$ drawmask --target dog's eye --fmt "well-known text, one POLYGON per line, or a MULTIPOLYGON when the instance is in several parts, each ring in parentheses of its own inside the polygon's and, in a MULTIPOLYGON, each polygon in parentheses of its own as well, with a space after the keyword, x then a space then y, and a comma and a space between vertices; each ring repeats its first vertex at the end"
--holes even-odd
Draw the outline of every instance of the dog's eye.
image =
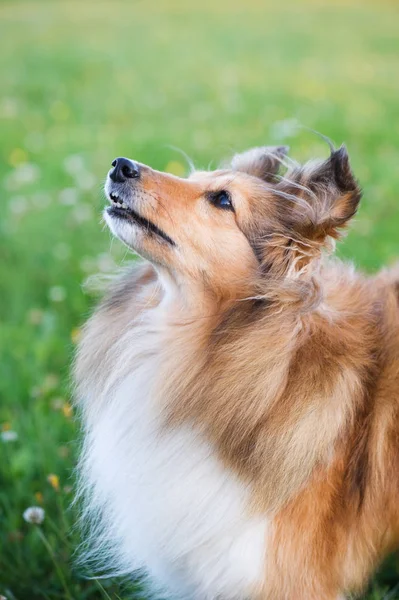
POLYGON ((208 196, 210 201, 215 207, 234 211, 234 209, 229 192, 224 190, 215 192, 211 192, 208 196))

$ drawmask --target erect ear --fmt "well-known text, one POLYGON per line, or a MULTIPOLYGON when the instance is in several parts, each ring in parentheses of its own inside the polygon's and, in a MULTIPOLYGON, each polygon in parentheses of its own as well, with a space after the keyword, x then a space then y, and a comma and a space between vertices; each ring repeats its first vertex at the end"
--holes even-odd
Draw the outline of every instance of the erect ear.
POLYGON ((276 147, 256 147, 234 156, 231 163, 231 170, 244 172, 248 174, 269 182, 275 181, 276 176, 279 170, 282 161, 289 149, 287 146, 280 146, 276 147))
POLYGON ((288 212, 294 219, 296 225, 295 229, 306 238, 317 241, 321 241, 328 236, 339 238, 339 230, 355 215, 361 196, 361 190, 352 172, 347 151, 344 145, 337 150, 333 151, 328 159, 322 162, 310 163, 287 174, 284 180, 276 186, 277 195, 286 196, 290 200, 294 200, 288 212))

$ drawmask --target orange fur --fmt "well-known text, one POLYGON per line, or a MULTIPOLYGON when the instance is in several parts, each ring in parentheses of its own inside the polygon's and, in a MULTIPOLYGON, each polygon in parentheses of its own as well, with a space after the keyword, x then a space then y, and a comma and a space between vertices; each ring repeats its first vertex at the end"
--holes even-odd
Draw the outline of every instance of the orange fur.
MULTIPOLYGON (((84 397, 86 386, 101 387, 106 371, 112 367, 110 350, 123 333, 145 314, 167 303, 161 371, 154 375, 165 414, 165 429, 192 423, 211 442, 223 464, 251 488, 252 513, 273 515, 273 532, 269 540, 264 582, 253 594, 258 600, 335 600, 340 594, 361 589, 384 556, 399 544, 399 273, 391 270, 369 278, 324 255, 357 208, 361 193, 352 175, 345 150, 341 148, 326 161, 292 169, 280 180, 276 172, 284 150, 263 149, 235 158, 231 169, 209 173, 195 173, 187 181, 143 167, 140 181, 134 183, 138 211, 162 229, 177 243, 174 249, 147 235, 137 238, 135 248, 156 266, 145 264, 124 275, 87 327, 77 362, 77 379, 84 397), (234 202, 234 213, 210 205, 209 192, 228 190, 234 202)), ((101 410, 100 406, 88 405, 86 412, 101 410)))

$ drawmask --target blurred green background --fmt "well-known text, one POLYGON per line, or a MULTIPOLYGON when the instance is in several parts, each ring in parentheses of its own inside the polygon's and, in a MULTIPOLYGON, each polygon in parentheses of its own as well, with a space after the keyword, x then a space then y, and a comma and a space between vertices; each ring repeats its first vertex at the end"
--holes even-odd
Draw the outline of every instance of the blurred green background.
MULTIPOLYGON (((81 285, 92 273, 110 272, 127 259, 125 251, 101 226, 102 182, 114 156, 125 155, 180 175, 186 171, 185 159, 174 147, 184 150, 199 167, 215 166, 219 160, 251 145, 289 143, 292 157, 303 159, 327 155, 327 145, 303 126, 322 132, 338 144, 346 141, 356 173, 364 189, 363 204, 347 240, 341 245, 340 253, 369 271, 398 258, 399 118, 399 18, 397 2, 286 0, 282 2, 248 0, 239 3, 231 0, 69 1, 0 2, 0 255, 0 354, 0 592, 10 600, 124 598, 141 596, 139 588, 120 581, 86 580, 72 562, 79 537, 74 527, 77 509, 70 508, 79 435, 72 408, 69 377, 70 363, 80 327, 95 301, 81 285), (22 512, 34 504, 47 511, 41 527, 24 522, 22 512)), ((399 598, 399 570, 397 558, 390 558, 364 597, 375 600, 399 598)))

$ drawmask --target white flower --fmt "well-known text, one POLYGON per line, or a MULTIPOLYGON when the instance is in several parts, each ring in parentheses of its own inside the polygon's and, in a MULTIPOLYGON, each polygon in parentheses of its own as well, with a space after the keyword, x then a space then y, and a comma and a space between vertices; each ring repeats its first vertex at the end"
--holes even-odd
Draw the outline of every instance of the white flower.
POLYGON ((72 205, 76 204, 79 198, 78 197, 78 190, 75 188, 71 187, 69 188, 65 188, 60 192, 59 196, 59 200, 61 204, 68 205, 72 205))
POLYGON ((27 199, 23 196, 15 196, 10 198, 9 204, 9 208, 11 212, 15 215, 21 215, 25 213, 28 209, 28 204, 27 199))
POLYGON ((4 118, 12 119, 17 117, 18 113, 18 102, 16 98, 9 97, 5 97, 2 101, 0 107, 0 115, 4 118))
POLYGON ((17 432, 10 430, 6 430, 1 432, 1 437, 2 441, 6 443, 15 441, 18 439, 18 435, 17 432))
POLYGON ((82 172, 85 169, 83 157, 79 155, 71 155, 66 157, 63 163, 65 171, 69 174, 73 176, 82 172))
POLYGON ((6 178, 5 183, 5 187, 10 190, 34 183, 39 179, 40 175, 40 170, 38 166, 34 164, 30 163, 24 163, 17 166, 6 178))
POLYGON ((76 223, 81 224, 81 223, 89 221, 94 218, 93 210, 91 206, 83 203, 78 204, 72 211, 72 217, 76 223))
POLYGON ((112 257, 108 254, 107 253, 103 253, 97 256, 97 266, 99 270, 106 273, 112 271, 116 268, 116 264, 112 257))
POLYGON ((23 517, 26 522, 34 524, 40 524, 44 521, 45 515, 45 511, 41 507, 33 506, 26 509, 23 514, 23 517))
POLYGON ((78 187, 83 190, 88 190, 92 189, 95 185, 97 181, 97 180, 94 174, 93 174, 88 171, 83 171, 80 173, 75 175, 75 182, 78 187))
POLYGON ((270 131, 272 136, 278 139, 283 139, 296 136, 300 127, 300 124, 298 120, 294 118, 284 120, 275 122, 271 127, 270 131))
POLYGON ((64 301, 66 297, 66 293, 65 289, 61 286, 54 286, 50 288, 49 293, 49 297, 51 301, 56 302, 60 302, 64 301))

